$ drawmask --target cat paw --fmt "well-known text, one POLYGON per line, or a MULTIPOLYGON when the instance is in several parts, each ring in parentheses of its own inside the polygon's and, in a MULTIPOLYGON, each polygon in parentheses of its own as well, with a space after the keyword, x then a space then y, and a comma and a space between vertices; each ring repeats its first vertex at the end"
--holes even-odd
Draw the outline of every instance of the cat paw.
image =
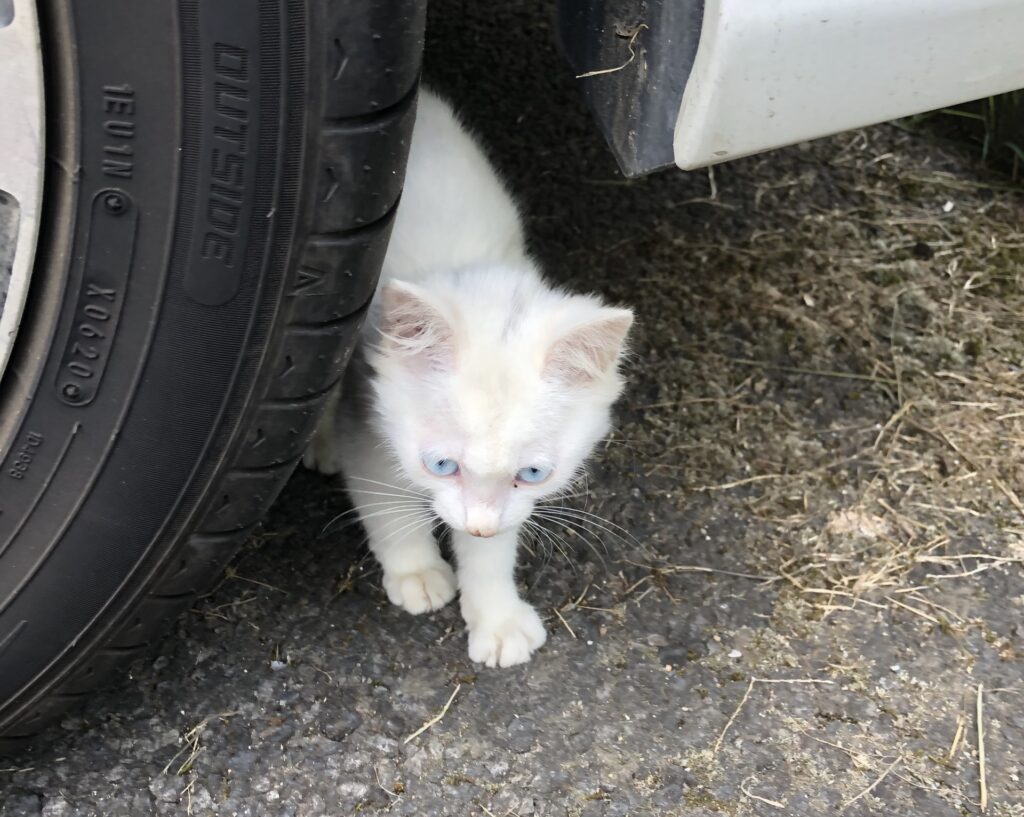
POLYGON ((310 448, 305 453, 302 460, 302 464, 306 469, 316 471, 322 474, 330 476, 340 473, 341 469, 341 465, 337 458, 315 451, 310 448))
POLYGON ((386 572, 383 581, 384 588, 391 602, 412 614, 420 614, 441 608, 454 598, 457 586, 455 576, 450 566, 444 561, 419 571, 403 573, 386 572))
POLYGON ((318 434, 309 444, 302 458, 302 463, 305 468, 327 475, 334 475, 340 473, 342 464, 340 454, 336 446, 321 441, 318 434))
POLYGON ((529 661, 532 653, 546 642, 546 630, 537 612, 525 602, 520 602, 518 607, 506 615, 477 622, 469 627, 469 656, 472 661, 482 663, 489 667, 508 667, 529 661))

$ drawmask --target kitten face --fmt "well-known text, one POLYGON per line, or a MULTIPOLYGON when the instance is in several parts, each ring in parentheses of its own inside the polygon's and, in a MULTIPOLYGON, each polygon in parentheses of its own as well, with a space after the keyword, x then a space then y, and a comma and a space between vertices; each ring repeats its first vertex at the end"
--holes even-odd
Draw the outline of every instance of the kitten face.
POLYGON ((409 482, 432 497, 435 512, 451 527, 484 538, 524 523, 538 501, 564 490, 580 472, 585 457, 608 429, 610 407, 622 388, 615 368, 633 315, 626 310, 605 307, 591 297, 566 295, 546 288, 531 268, 440 278, 429 286, 411 286, 393 282, 382 292, 382 342, 373 357, 377 414, 383 436, 409 482))
POLYGON ((582 393, 558 397, 536 372, 522 371, 522 364, 506 356, 491 357, 492 371, 484 373, 469 366, 451 373, 443 390, 423 389, 411 410, 391 434, 391 441, 409 480, 432 496, 437 514, 453 528, 486 537, 522 523, 531 515, 535 503, 564 489, 578 473, 586 455, 608 427, 608 406, 594 401, 582 393))

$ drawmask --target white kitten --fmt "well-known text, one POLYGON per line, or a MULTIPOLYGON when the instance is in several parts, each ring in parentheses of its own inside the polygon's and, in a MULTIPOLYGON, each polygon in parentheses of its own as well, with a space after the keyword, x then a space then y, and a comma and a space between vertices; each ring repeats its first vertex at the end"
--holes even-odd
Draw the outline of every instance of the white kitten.
POLYGON ((383 584, 390 600, 413 614, 443 607, 459 589, 472 660, 503 667, 525 662, 547 637, 537 612, 519 597, 514 578, 519 530, 539 500, 561 491, 579 474, 585 457, 608 429, 610 407, 622 390, 617 365, 632 318, 630 310, 606 307, 595 297, 569 294, 546 286, 527 254, 517 209, 489 162, 444 101, 423 89, 412 141, 405 187, 383 269, 382 281, 364 331, 360 361, 346 380, 344 393, 324 416, 304 463, 330 474, 343 469, 351 496, 368 534, 371 549, 383 567, 383 584), (451 528, 458 580, 442 556, 430 530, 437 516, 451 528))

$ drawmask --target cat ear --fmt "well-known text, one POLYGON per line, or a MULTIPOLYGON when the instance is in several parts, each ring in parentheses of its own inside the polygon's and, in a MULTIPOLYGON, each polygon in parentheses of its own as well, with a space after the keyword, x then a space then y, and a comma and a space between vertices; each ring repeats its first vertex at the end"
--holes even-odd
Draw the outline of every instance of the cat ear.
POLYGON ((381 329, 384 350, 389 354, 419 358, 425 357, 437 361, 443 360, 451 353, 453 333, 450 324, 419 287, 400 281, 390 281, 381 289, 380 298, 382 312, 381 329))
POLYGON ((633 322, 633 312, 627 309, 603 307, 595 311, 592 319, 575 327, 556 341, 549 351, 545 365, 545 373, 569 383, 581 385, 593 382, 609 374, 615 367, 623 351, 626 337, 633 322))

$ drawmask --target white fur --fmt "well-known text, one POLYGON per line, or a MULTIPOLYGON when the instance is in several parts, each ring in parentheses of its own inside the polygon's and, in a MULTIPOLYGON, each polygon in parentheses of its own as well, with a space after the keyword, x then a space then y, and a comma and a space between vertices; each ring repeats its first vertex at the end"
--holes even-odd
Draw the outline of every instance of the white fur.
POLYGON ((578 474, 593 445, 607 432, 610 407, 622 389, 616 365, 633 316, 628 310, 606 307, 595 297, 569 294, 546 285, 527 253, 517 208, 483 154, 440 98, 421 90, 405 186, 383 270, 382 283, 365 328, 362 353, 369 364, 369 416, 359 417, 358 394, 347 393, 325 416, 305 460, 308 467, 345 472, 348 488, 384 573, 384 586, 390 600, 413 614, 437 609, 460 592, 462 613, 469 630, 469 657, 490 667, 523 663, 547 638, 538 614, 519 597, 514 578, 519 529, 538 501, 565 488, 578 474), (436 515, 452 529, 458 579, 440 554, 429 524, 436 515), (424 467, 423 456, 456 460, 458 474, 439 478, 424 467), (528 484, 515 478, 520 469, 532 466, 553 469, 543 484, 528 484))

